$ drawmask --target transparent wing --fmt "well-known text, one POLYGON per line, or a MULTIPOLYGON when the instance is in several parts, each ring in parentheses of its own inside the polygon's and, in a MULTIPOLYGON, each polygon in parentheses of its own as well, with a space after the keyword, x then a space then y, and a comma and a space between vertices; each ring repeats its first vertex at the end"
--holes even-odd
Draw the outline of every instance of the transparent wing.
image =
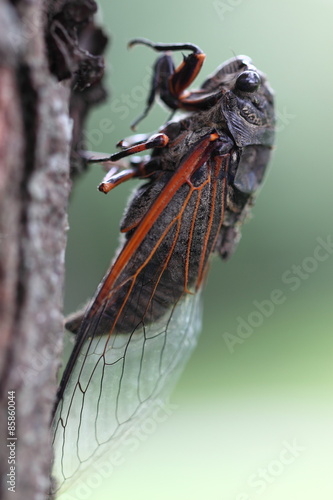
POLYGON ((201 292, 196 294, 185 294, 177 303, 167 318, 162 318, 160 322, 135 331, 130 335, 116 333, 111 336, 94 337, 86 340, 70 378, 63 398, 55 416, 55 435, 54 439, 55 453, 54 475, 62 492, 73 485, 93 463, 95 469, 99 461, 103 464, 116 450, 125 452, 131 436, 146 417, 152 414, 154 409, 163 407, 176 381, 196 344, 201 327, 201 292))

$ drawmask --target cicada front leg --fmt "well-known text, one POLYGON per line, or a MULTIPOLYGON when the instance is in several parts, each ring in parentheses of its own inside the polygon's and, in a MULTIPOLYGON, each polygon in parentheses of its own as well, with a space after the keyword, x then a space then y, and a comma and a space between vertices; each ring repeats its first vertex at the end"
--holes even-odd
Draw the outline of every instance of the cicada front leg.
POLYGON ((148 46, 159 52, 164 52, 184 50, 191 50, 190 54, 185 56, 181 64, 176 68, 174 64, 171 55, 165 54, 158 58, 154 66, 151 87, 146 106, 144 112, 132 123, 131 128, 134 130, 137 124, 147 115, 153 104, 157 94, 161 99, 170 109, 175 110, 183 108, 184 94, 185 89, 193 82, 200 70, 206 56, 198 46, 189 43, 169 44, 155 43, 142 38, 132 40, 129 44, 130 47, 139 44, 148 46))

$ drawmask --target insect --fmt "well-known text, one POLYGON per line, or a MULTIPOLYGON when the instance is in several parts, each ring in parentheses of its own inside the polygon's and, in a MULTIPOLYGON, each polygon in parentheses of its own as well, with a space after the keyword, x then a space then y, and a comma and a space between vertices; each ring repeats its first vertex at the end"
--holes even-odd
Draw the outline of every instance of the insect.
POLYGON ((87 471, 89 463, 107 459, 111 448, 121 443, 124 448, 137 424, 165 401, 196 343, 201 326, 200 298, 211 254, 219 254, 224 261, 233 253, 240 239, 240 228, 254 201, 254 196, 263 179, 273 146, 275 121, 273 95, 265 77, 247 56, 237 56, 225 62, 196 90, 187 90, 201 68, 205 55, 195 44, 162 44, 136 38, 129 45, 142 44, 162 53, 155 63, 151 87, 145 111, 133 124, 133 128, 147 115, 157 96, 173 111, 181 110, 184 114, 171 119, 153 136, 135 136, 119 143, 120 151, 108 157, 89 158, 93 161, 111 162, 110 170, 98 188, 105 193, 132 177, 144 180, 133 195, 121 223, 122 241, 117 255, 84 316, 70 322, 67 327, 76 333, 76 342, 61 381, 54 421, 54 437, 56 452, 54 473, 59 483, 66 485, 87 471), (190 51, 178 67, 174 66, 171 51, 190 51), (118 163, 132 157, 127 167, 120 167, 118 163), (148 149, 151 153, 145 156, 132 156, 148 149))

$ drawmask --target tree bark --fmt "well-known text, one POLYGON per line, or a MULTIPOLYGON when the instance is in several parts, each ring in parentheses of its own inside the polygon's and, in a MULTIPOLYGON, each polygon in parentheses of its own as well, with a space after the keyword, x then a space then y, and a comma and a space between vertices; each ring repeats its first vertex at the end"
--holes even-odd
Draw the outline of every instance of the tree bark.
MULTIPOLYGON (((52 458, 50 423, 57 385, 56 381, 62 347, 63 325, 62 310, 68 198, 70 189, 69 162, 73 125, 69 112, 74 90, 85 92, 85 82, 99 81, 102 74, 101 58, 90 55, 79 48, 79 29, 88 25, 97 6, 92 0, 56 1, 3 0, 0 4, 0 330, 0 432, 1 440, 0 463, 1 481, 0 498, 5 499, 45 499, 49 493, 52 458), (84 20, 73 19, 78 12, 83 13, 84 20), (86 60, 92 61, 92 70, 86 70, 86 60)), ((89 106, 81 105, 81 113, 72 107, 76 120, 76 135, 80 137, 83 122, 89 106)))

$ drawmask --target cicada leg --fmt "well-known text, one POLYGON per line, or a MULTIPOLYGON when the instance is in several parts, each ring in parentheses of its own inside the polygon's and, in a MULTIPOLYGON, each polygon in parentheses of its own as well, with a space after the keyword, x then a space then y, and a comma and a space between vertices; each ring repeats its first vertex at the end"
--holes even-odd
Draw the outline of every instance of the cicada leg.
POLYGON ((159 95, 161 99, 170 109, 175 110, 181 108, 183 99, 182 95, 185 89, 193 82, 200 70, 206 56, 197 45, 187 43, 171 44, 154 43, 142 38, 132 40, 129 44, 130 47, 137 44, 140 44, 148 46, 159 52, 171 51, 188 50, 193 51, 187 56, 185 56, 181 64, 176 69, 171 56, 167 54, 162 55, 155 63, 151 87, 146 106, 144 112, 132 123, 131 128, 134 129, 139 122, 147 115, 154 102, 155 96, 159 95))
MULTIPOLYGON (((132 178, 145 178, 149 176, 154 172, 150 170, 145 167, 149 162, 147 159, 138 157, 136 161, 132 161, 129 168, 124 169, 123 165, 119 164, 119 161, 134 154, 155 148, 163 148, 169 143, 169 137, 163 133, 151 135, 147 140, 135 144, 107 157, 85 152, 84 155, 88 163, 100 163, 109 164, 110 168, 108 172, 101 183, 98 188, 102 192, 107 193, 112 189, 122 183, 132 178)), ((123 148, 122 142, 119 143, 119 145, 123 148)))

